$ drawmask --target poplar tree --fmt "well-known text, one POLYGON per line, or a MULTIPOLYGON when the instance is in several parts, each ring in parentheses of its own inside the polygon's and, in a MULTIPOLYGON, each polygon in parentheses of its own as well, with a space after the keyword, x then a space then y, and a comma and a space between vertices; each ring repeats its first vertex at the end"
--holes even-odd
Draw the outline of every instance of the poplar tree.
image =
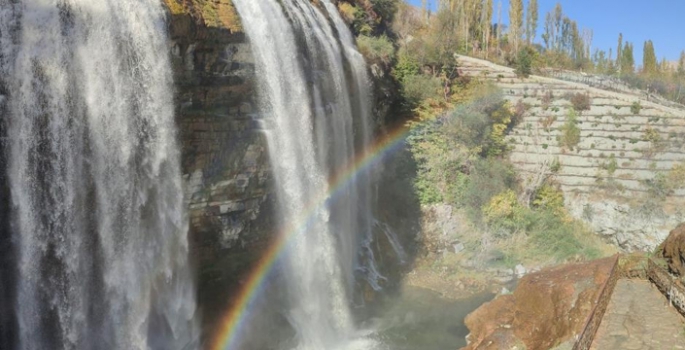
POLYGON ((554 30, 554 22, 552 13, 548 11, 545 18, 545 22, 544 33, 542 34, 542 38, 544 42, 547 49, 553 48, 554 44, 554 39, 555 35, 554 30))
POLYGON ((483 12, 483 0, 466 0, 466 21, 465 25, 467 30, 467 42, 470 44, 474 44, 479 42, 482 40, 483 32, 482 28, 483 12))
POLYGON ((502 0, 498 1, 498 14, 497 33, 497 42, 498 48, 502 49, 501 48, 501 42, 502 22, 502 0))
POLYGON ((584 28, 582 32, 582 36, 586 52, 585 53, 585 57, 588 58, 591 56, 590 51, 591 51, 594 34, 593 30, 588 28, 584 28))
POLYGON ((658 73, 662 74, 666 74, 670 72, 671 72, 671 68, 668 61, 667 61, 666 57, 662 57, 662 59, 659 65, 658 69, 658 73))
POLYGON ((486 0, 485 7, 483 11, 483 18, 482 22, 483 30, 483 40, 486 58, 487 58, 489 51, 490 40, 492 24, 493 8, 493 0, 486 0))
POLYGON ((643 52, 643 66, 642 73, 648 75, 655 75, 658 71, 657 60, 652 40, 649 40, 644 43, 643 52))
POLYGON ((509 19, 510 17, 510 37, 514 45, 514 51, 518 52, 519 43, 521 38, 523 26, 523 0, 510 0, 509 19))
POLYGON ((558 2, 554 9, 553 20, 554 34, 555 36, 554 41, 556 45, 555 49, 560 52, 564 43, 563 37, 565 32, 563 27, 565 22, 564 18, 562 5, 558 2))
POLYGON ((622 33, 619 33, 617 50, 616 65, 618 68, 620 74, 621 71, 622 64, 622 60, 623 44, 623 38, 622 33))
POLYGON ((575 60, 578 64, 582 63, 585 57, 586 52, 585 47, 585 43, 581 34, 578 28, 577 22, 573 21, 570 21, 570 28, 569 32, 570 38, 568 39, 571 44, 571 55, 575 60))
POLYGON ((677 75, 682 78, 683 77, 685 77, 685 51, 682 51, 679 58, 677 70, 677 75))
POLYGON ((617 69, 615 62, 613 60, 613 55, 612 48, 610 48, 609 51, 608 62, 606 74, 613 75, 617 73, 616 71, 617 69))
POLYGON ((526 37, 528 45, 532 44, 535 39, 538 25, 538 0, 529 0, 527 12, 526 23, 526 37))
POLYGON ((605 73, 607 70, 607 66, 608 68, 607 61, 606 53, 605 51, 596 49, 594 54, 593 56, 593 60, 595 67, 596 72, 605 73))
POLYGON ((634 63, 633 46, 630 42, 626 42, 623 49, 621 56, 621 74, 629 73, 634 73, 635 68, 634 63))
POLYGON ((565 20, 562 7, 560 3, 557 3, 554 9, 546 14, 544 32, 542 37, 548 50, 555 50, 559 52, 563 51, 564 24, 565 20))

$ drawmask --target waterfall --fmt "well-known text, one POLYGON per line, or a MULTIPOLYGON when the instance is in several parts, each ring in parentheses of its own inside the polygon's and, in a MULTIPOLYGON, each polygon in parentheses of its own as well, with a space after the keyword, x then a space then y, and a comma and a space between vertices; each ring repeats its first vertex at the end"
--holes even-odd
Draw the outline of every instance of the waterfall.
POLYGON ((178 150, 175 137, 172 75, 165 35, 164 11, 159 0, 0 0, 0 114, 6 134, 2 148, 6 149, 8 187, 11 197, 12 236, 17 250, 15 307, 18 349, 188 349, 197 347, 198 327, 195 321, 195 291, 188 263, 187 220, 184 209, 178 150))
POLYGON ((371 345, 357 339, 349 307, 355 274, 371 274, 370 269, 362 266, 373 255, 363 250, 362 243, 372 230, 370 175, 359 173, 353 184, 340 188, 331 188, 327 180, 353 164, 355 156, 368 145, 371 136, 370 91, 364 60, 355 48, 354 40, 333 5, 327 0, 319 1, 317 6, 309 0, 234 0, 253 50, 259 83, 260 112, 274 127, 266 131, 277 190, 281 225, 285 227, 301 222, 303 216, 309 217, 308 225, 295 233, 289 248, 286 271, 288 302, 287 316, 298 335, 298 349, 347 349, 355 347, 370 349, 371 345), (318 205, 322 197, 326 198, 325 205, 318 205), (316 205, 313 211, 310 204, 314 201, 316 205))

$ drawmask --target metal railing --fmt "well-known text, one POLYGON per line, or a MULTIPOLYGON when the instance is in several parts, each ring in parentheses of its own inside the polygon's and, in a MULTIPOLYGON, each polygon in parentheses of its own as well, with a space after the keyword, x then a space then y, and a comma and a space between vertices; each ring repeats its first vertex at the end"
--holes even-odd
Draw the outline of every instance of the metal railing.
POLYGON ((619 270, 619 255, 616 255, 615 260, 606 282, 605 282, 603 287, 590 314, 587 319, 584 327, 573 347, 573 350, 586 350, 590 349, 600 325, 618 280, 621 276, 621 272, 619 270))
POLYGON ((632 87, 619 78, 607 76, 581 73, 577 72, 557 69, 544 69, 541 73, 545 76, 561 80, 583 84, 594 88, 631 95, 638 98, 654 103, 677 109, 683 109, 685 105, 667 99, 659 94, 632 87))

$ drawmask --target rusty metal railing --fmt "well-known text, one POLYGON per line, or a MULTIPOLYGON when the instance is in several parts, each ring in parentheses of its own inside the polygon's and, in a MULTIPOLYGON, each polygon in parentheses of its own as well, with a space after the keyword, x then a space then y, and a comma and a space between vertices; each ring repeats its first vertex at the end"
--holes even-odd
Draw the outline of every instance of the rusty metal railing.
POLYGON ((590 314, 587 319, 584 327, 573 347, 573 350, 586 350, 590 349, 600 325, 618 280, 621 276, 621 271, 619 271, 619 255, 617 254, 613 265, 606 282, 605 282, 603 287, 590 314))

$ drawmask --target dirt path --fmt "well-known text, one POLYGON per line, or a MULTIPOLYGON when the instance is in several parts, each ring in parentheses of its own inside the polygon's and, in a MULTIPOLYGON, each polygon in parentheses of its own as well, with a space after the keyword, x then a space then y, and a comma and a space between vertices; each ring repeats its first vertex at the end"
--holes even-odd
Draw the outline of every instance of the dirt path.
POLYGON ((595 350, 630 349, 640 350, 647 349, 658 350, 685 349, 685 319, 670 306, 667 299, 649 282, 636 280, 619 280, 592 347, 595 350))

